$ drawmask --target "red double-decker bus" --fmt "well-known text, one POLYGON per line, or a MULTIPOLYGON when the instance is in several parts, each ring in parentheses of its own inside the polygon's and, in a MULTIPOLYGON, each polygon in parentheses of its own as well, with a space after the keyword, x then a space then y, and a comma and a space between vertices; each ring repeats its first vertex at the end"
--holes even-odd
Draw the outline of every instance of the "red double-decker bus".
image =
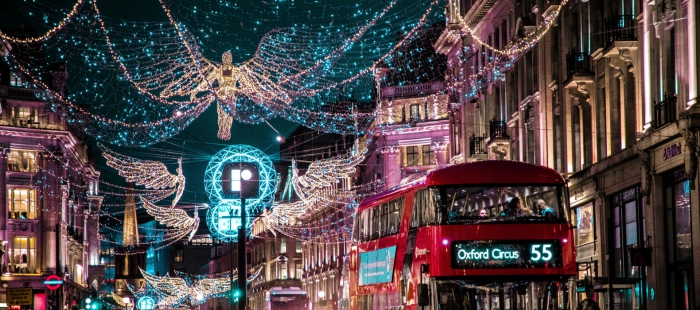
POLYGON ((506 161, 484 161, 451 166, 431 172, 422 180, 409 186, 401 187, 364 200, 358 208, 353 236, 357 244, 350 249, 349 276, 350 310, 418 309, 459 310, 538 310, 567 308, 566 282, 576 273, 575 250, 572 240, 573 230, 568 221, 568 191, 565 180, 555 170, 525 163, 506 161))

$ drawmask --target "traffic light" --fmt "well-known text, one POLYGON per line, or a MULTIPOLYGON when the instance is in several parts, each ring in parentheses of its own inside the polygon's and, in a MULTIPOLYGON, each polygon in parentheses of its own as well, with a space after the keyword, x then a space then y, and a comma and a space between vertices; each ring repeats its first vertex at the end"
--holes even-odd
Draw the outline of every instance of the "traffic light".
POLYGON ((231 291, 231 299, 233 303, 238 303, 239 300, 241 296, 241 292, 240 289, 236 288, 233 288, 231 291))
POLYGON ((83 300, 81 309, 90 310, 101 310, 102 308, 102 304, 100 299, 99 301, 97 294, 94 293, 90 295, 92 296, 87 297, 83 300))

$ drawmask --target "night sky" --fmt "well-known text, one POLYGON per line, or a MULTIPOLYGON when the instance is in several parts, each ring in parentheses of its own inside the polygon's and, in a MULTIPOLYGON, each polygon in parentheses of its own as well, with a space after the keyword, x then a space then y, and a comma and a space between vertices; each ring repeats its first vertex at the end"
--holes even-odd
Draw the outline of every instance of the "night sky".
MULTIPOLYGON (((387 5, 390 1, 364 0, 349 1, 341 0, 326 0, 204 1, 171 0, 166 1, 176 19, 195 35, 203 53, 209 59, 220 61, 222 51, 231 51, 235 62, 245 61, 254 53, 260 40, 269 31, 280 27, 311 26, 330 26, 340 29, 350 29, 363 23, 387 5)), ((208 202, 203 183, 204 171, 210 156, 226 146, 234 144, 247 144, 260 149, 274 159, 279 159, 279 144, 276 140, 277 134, 271 126, 284 135, 290 134, 298 125, 279 118, 269 120, 270 126, 264 123, 252 125, 233 122, 231 141, 222 141, 217 138, 217 115, 214 107, 211 107, 178 134, 168 140, 143 148, 120 148, 103 141, 108 147, 123 154, 145 159, 154 159, 164 162, 174 175, 180 155, 184 158, 184 172, 187 179, 186 191, 180 204, 208 202)), ((400 0, 388 15, 370 32, 347 53, 343 65, 346 69, 356 65, 359 69, 365 68, 388 48, 380 51, 376 46, 392 46, 401 36, 401 32, 424 13, 427 1, 400 0)), ((75 0, 35 1, 6 0, 0 2, 0 28, 6 31, 13 29, 19 22, 27 22, 41 33, 53 25, 75 4, 75 0)), ((168 23, 167 18, 158 0, 106 0, 97 2, 102 14, 112 22, 127 21, 168 23)), ((102 180, 110 183, 123 185, 124 181, 114 170, 106 166, 94 139, 90 137, 88 141, 97 160, 97 167, 102 173, 102 180)), ((70 82, 71 67, 68 65, 70 82)), ((89 0, 85 6, 93 5, 89 0)))

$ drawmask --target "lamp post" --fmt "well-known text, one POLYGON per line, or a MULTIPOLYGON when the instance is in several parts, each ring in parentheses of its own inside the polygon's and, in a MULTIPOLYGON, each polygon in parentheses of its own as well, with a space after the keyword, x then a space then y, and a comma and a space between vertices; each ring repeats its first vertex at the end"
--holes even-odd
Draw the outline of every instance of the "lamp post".
MULTIPOLYGON (((234 198, 240 199, 240 225, 238 228, 238 283, 237 287, 240 293, 238 297, 238 310, 245 310, 247 301, 246 282, 247 278, 246 245, 246 226, 247 222, 246 199, 254 199, 259 197, 260 178, 258 164, 247 162, 230 163, 226 165, 222 174, 223 178, 224 193, 234 198)), ((234 297, 235 291, 233 280, 233 272, 231 272, 231 287, 232 297, 234 297)), ((231 214, 232 218, 235 215, 231 214)))

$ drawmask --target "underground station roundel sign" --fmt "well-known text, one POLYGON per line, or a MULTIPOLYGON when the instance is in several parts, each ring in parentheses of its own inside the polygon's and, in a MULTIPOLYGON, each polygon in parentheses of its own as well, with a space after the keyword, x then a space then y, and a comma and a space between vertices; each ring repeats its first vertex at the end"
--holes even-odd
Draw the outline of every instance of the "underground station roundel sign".
POLYGON ((63 280, 58 276, 54 274, 53 275, 49 275, 44 282, 44 283, 49 290, 56 290, 63 284, 63 280))

